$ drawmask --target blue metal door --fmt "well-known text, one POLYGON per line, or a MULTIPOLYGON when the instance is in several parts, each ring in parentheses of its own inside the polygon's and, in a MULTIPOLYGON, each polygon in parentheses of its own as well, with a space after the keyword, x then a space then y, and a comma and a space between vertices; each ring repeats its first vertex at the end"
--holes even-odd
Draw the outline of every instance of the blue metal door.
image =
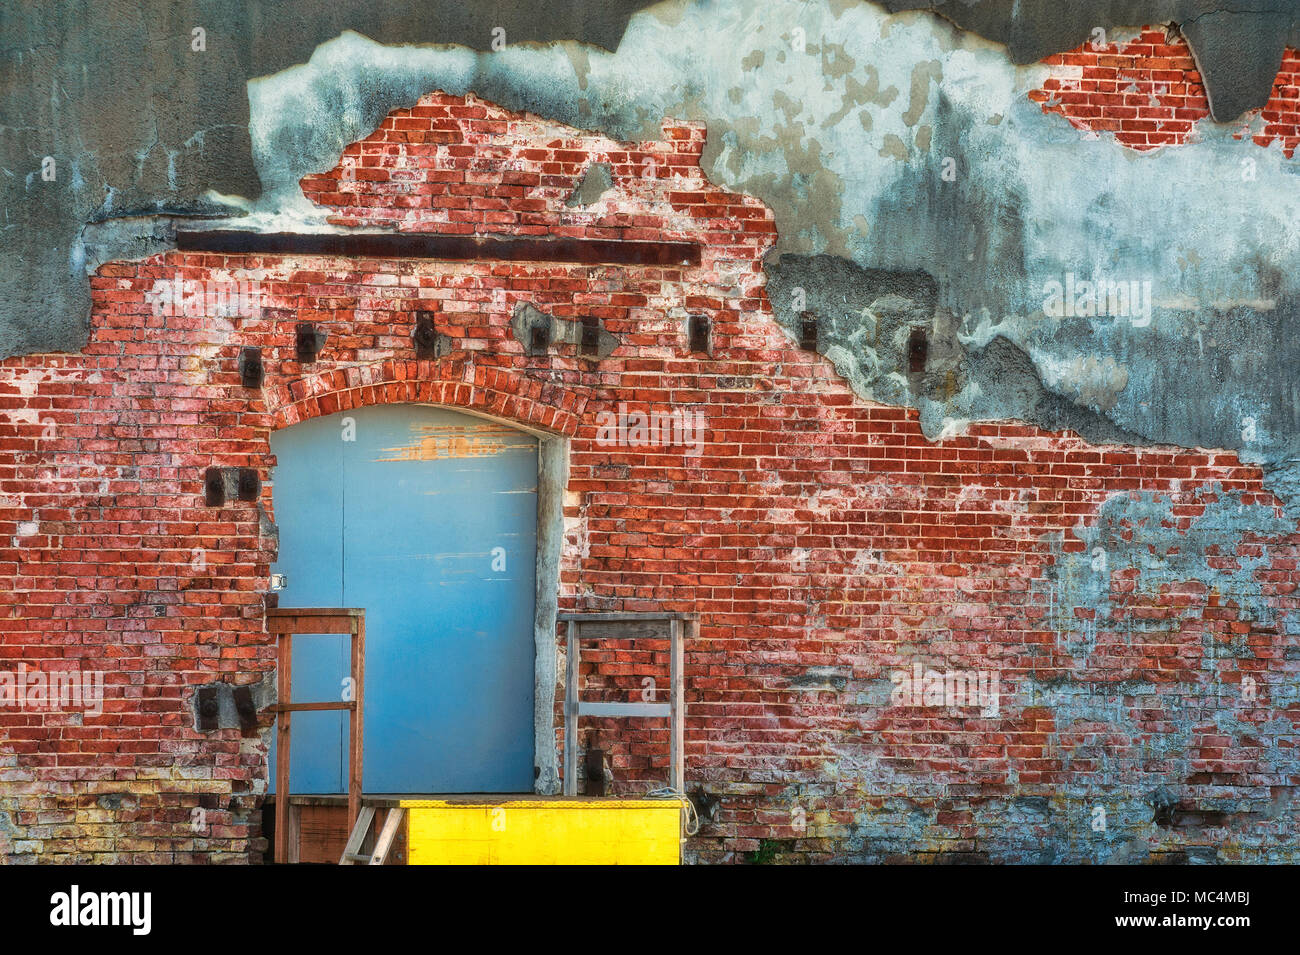
MULTIPOLYGON (((367 635, 363 779, 366 793, 530 792, 533 787, 533 735, 537 442, 533 436, 478 418, 431 406, 401 405, 367 408, 316 419, 276 432, 270 442, 278 462, 271 479, 280 553, 272 571, 288 577, 279 605, 360 607, 366 611, 367 635)), ((345 793, 347 714, 335 711, 310 711, 293 715, 290 786, 295 793, 345 793)), ((345 691, 348 663, 347 637, 296 635, 292 671, 294 701, 339 700, 345 691)))

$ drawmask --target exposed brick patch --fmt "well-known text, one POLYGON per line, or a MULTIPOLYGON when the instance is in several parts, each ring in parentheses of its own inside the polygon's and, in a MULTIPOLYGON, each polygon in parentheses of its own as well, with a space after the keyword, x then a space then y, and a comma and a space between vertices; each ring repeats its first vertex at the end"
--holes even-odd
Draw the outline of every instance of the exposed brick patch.
MULTIPOLYGON (((261 509, 274 515, 269 435, 311 416, 382 402, 428 401, 476 410, 571 437, 560 602, 562 609, 687 610, 702 614, 702 632, 686 653, 688 789, 708 791, 717 815, 688 846, 688 857, 715 862, 760 857, 890 859, 1095 860, 1134 844, 1156 857, 1211 853, 1227 861, 1295 859, 1296 709, 1298 536, 1224 530, 1206 548, 1233 587, 1191 578, 1150 585, 1131 567, 1110 578, 1111 621, 1082 605, 1064 618, 1057 592, 1105 507, 1146 493, 1169 505, 1168 523, 1183 534, 1221 498, 1274 517, 1281 511, 1255 469, 1228 453, 1100 446, 1014 422, 985 423, 947 441, 926 441, 914 411, 859 400, 820 355, 801 350, 773 320, 760 262, 775 238, 770 210, 709 184, 696 167, 703 130, 669 121, 662 141, 625 145, 476 101, 433 93, 348 151, 357 173, 310 176, 311 193, 349 223, 477 234, 562 234, 700 242, 704 258, 692 268, 171 253, 103 266, 93 278, 92 340, 83 354, 15 357, 0 366, 0 669, 22 662, 109 670, 103 715, 0 711, 0 851, 13 860, 215 860, 255 857, 263 843, 251 809, 267 776, 264 739, 235 730, 195 731, 192 690, 217 680, 253 684, 275 665, 261 598, 275 547, 256 504, 203 507, 204 468, 254 467, 264 478, 261 509), (999 669, 1005 702, 997 717, 890 707, 890 674, 918 663, 999 669), (599 417, 621 407, 702 414, 703 454, 682 446, 602 446, 599 417), (621 344, 596 362, 565 340, 530 355, 511 331, 511 313, 524 303, 573 322, 593 315, 621 344), (159 313, 150 290, 173 279, 259 282, 259 311, 159 313), (456 347, 437 362, 414 361, 415 313, 425 312, 456 347), (589 163, 609 162, 614 186, 584 210, 564 205, 589 163), (313 365, 297 361, 295 327, 312 322, 328 336, 313 365), (260 392, 241 386, 238 354, 259 347, 267 380, 260 392), (689 352, 685 317, 710 319, 713 355, 689 352), (1144 800, 1163 786, 1179 801, 1162 826, 1144 800), (213 827, 196 833, 191 810, 211 804, 213 827), (1088 826, 1097 804, 1107 809, 1110 827, 1100 836, 1088 826)), ((668 748, 658 725, 593 720, 621 793, 663 784, 668 748)), ((584 652, 589 698, 629 698, 647 674, 663 680, 663 650, 628 644, 584 652)), ((1117 538, 1143 541, 1142 515, 1124 520, 1117 538)))
POLYGON ((630 144, 594 137, 529 114, 515 114, 471 96, 462 100, 437 93, 408 110, 394 111, 373 135, 347 148, 335 170, 303 178, 301 186, 309 198, 337 212, 328 221, 345 226, 388 226, 403 231, 666 241, 700 239, 698 213, 710 211, 729 218, 726 228, 773 234, 770 214, 750 198, 701 189, 705 181, 698 164, 705 140, 703 125, 664 121, 662 140, 630 144), (605 164, 613 180, 612 190, 589 206, 573 207, 567 203, 588 168, 594 164, 605 164), (733 207, 709 209, 709 203, 722 203, 733 207))
MULTIPOLYGON (((1053 70, 1041 88, 1029 92, 1029 99, 1042 105, 1043 111, 1059 113, 1078 129, 1113 134, 1119 143, 1139 151, 1189 143, 1194 138, 1196 125, 1211 116, 1205 90, 1188 45, 1180 38, 1168 39, 1162 29, 1146 27, 1135 41, 1094 46, 1090 43, 1041 61, 1053 70)), ((1267 105, 1250 115, 1263 117, 1263 131, 1251 138, 1262 147, 1278 141, 1289 159, 1300 142, 1300 52, 1288 47, 1267 105)))
POLYGON ((1290 159, 1300 141, 1300 50, 1288 47, 1284 52, 1282 63, 1269 100, 1260 112, 1265 124, 1263 131, 1252 138, 1255 143, 1265 147, 1275 142, 1280 142, 1285 155, 1290 159))

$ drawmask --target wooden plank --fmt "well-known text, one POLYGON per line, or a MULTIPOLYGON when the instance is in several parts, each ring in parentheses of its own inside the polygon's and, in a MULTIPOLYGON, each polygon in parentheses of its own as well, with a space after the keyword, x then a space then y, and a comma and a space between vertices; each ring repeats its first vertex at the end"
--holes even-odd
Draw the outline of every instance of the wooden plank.
POLYGON ((288 863, 297 863, 301 861, 302 853, 302 836, 301 817, 302 807, 290 802, 289 813, 289 841, 287 859, 288 863))
POLYGON ((354 618, 364 616, 364 608, 322 608, 318 607, 302 608, 277 607, 267 609, 266 613, 267 619, 278 619, 286 617, 339 616, 346 616, 354 618))
POLYGON ((669 765, 670 777, 669 786, 677 792, 684 792, 684 728, 682 620, 673 619, 671 627, 670 644, 670 758, 669 765))
MULTIPOLYGON (((274 858, 277 863, 288 862, 289 798, 290 740, 291 714, 286 712, 277 715, 275 842, 274 858)), ((291 654, 292 636, 280 634, 277 638, 277 700, 291 700, 291 654)))
POLYGON ((306 635, 321 634, 352 634, 354 620, 363 615, 364 611, 358 608, 273 608, 268 610, 266 615, 268 631, 272 633, 294 633, 306 635))
POLYGON ((259 233, 237 230, 178 230, 175 237, 178 250, 240 254, 317 255, 387 259, 398 258, 425 258, 458 261, 486 260, 678 266, 700 264, 701 245, 687 242, 658 242, 547 237, 467 236, 432 233, 259 233))
POLYGON ((633 703, 578 701, 578 716, 627 718, 648 717, 667 717, 671 715, 671 706, 667 703, 633 703))
POLYGON ((301 703, 275 704, 266 709, 278 713, 287 713, 303 711, 348 710, 354 710, 356 706, 355 702, 305 702, 301 703))
POLYGON ((328 806, 294 805, 294 811, 299 814, 299 822, 296 828, 300 847, 296 859, 291 853, 291 861, 320 864, 336 864, 350 837, 345 806, 328 806))
POLYGON ((382 828, 377 838, 373 852, 369 861, 370 865, 384 865, 388 854, 405 817, 405 810, 399 807, 387 810, 382 828))
POLYGON ((351 671, 353 679, 353 705, 349 718, 349 821, 355 823, 360 809, 363 784, 363 738, 365 663, 365 618, 356 617, 354 634, 351 643, 351 671))
POLYGON ((347 617, 287 617, 267 621, 267 632, 278 634, 285 634, 289 633, 307 636, 314 635, 348 634, 352 633, 352 619, 347 617))
POLYGON ((606 640, 622 640, 626 641, 647 640, 655 640, 666 641, 669 636, 671 618, 652 621, 582 621, 582 639, 589 645, 595 642, 606 640))
POLYGON ((576 619, 570 619, 566 626, 566 664, 564 742, 564 773, 563 788, 565 795, 572 796, 577 794, 577 754, 578 710, 580 690, 579 683, 579 646, 578 629, 580 625, 576 619))
POLYGON ((698 614, 679 612, 597 612, 593 613, 575 612, 557 613, 557 620, 561 622, 578 621, 583 623, 637 621, 665 621, 675 619, 685 620, 698 618, 698 614))
POLYGON ((356 856, 360 855, 364 842, 375 814, 375 809, 369 806, 365 806, 361 810, 355 822, 352 826, 347 843, 339 860, 340 865, 349 864, 354 861, 356 856))

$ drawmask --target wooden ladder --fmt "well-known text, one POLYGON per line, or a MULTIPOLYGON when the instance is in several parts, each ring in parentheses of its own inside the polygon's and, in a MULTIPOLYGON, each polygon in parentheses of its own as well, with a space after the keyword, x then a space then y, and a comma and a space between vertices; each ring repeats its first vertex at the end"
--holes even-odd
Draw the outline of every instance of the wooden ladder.
POLYGON ((395 807, 388 809, 383 824, 376 838, 372 852, 368 855, 362 852, 362 847, 371 828, 375 817, 375 807, 366 806, 361 809, 339 861, 339 865, 383 865, 400 828, 405 814, 405 808, 395 807))
POLYGON ((665 717, 669 724, 669 789, 684 796, 684 639, 699 640, 699 614, 670 612, 560 613, 557 620, 566 624, 566 679, 565 683, 563 792, 565 796, 577 796, 578 726, 580 717, 624 718, 665 717), (668 702, 584 702, 581 697, 580 657, 584 626, 623 626, 629 628, 619 639, 642 637, 662 638, 662 624, 668 625, 670 684, 668 702))

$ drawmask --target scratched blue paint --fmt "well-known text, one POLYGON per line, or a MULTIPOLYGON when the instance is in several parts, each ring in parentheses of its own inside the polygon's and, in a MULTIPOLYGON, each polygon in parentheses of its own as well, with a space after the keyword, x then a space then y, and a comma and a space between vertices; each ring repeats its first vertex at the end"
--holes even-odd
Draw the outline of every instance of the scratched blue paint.
MULTIPOLYGON (((367 610, 367 638, 364 789, 371 793, 527 792, 532 790, 537 439, 485 420, 434 407, 405 405, 370 408, 312 420, 274 434, 273 498, 281 546, 274 572, 288 575, 280 606, 358 606, 367 610), (347 418, 355 422, 355 441, 344 441, 347 418)), ((291 788, 299 793, 336 793, 346 791, 346 715, 325 712, 294 715, 291 788)), ((295 637, 294 700, 339 699, 348 670, 347 646, 342 637, 295 637)))

